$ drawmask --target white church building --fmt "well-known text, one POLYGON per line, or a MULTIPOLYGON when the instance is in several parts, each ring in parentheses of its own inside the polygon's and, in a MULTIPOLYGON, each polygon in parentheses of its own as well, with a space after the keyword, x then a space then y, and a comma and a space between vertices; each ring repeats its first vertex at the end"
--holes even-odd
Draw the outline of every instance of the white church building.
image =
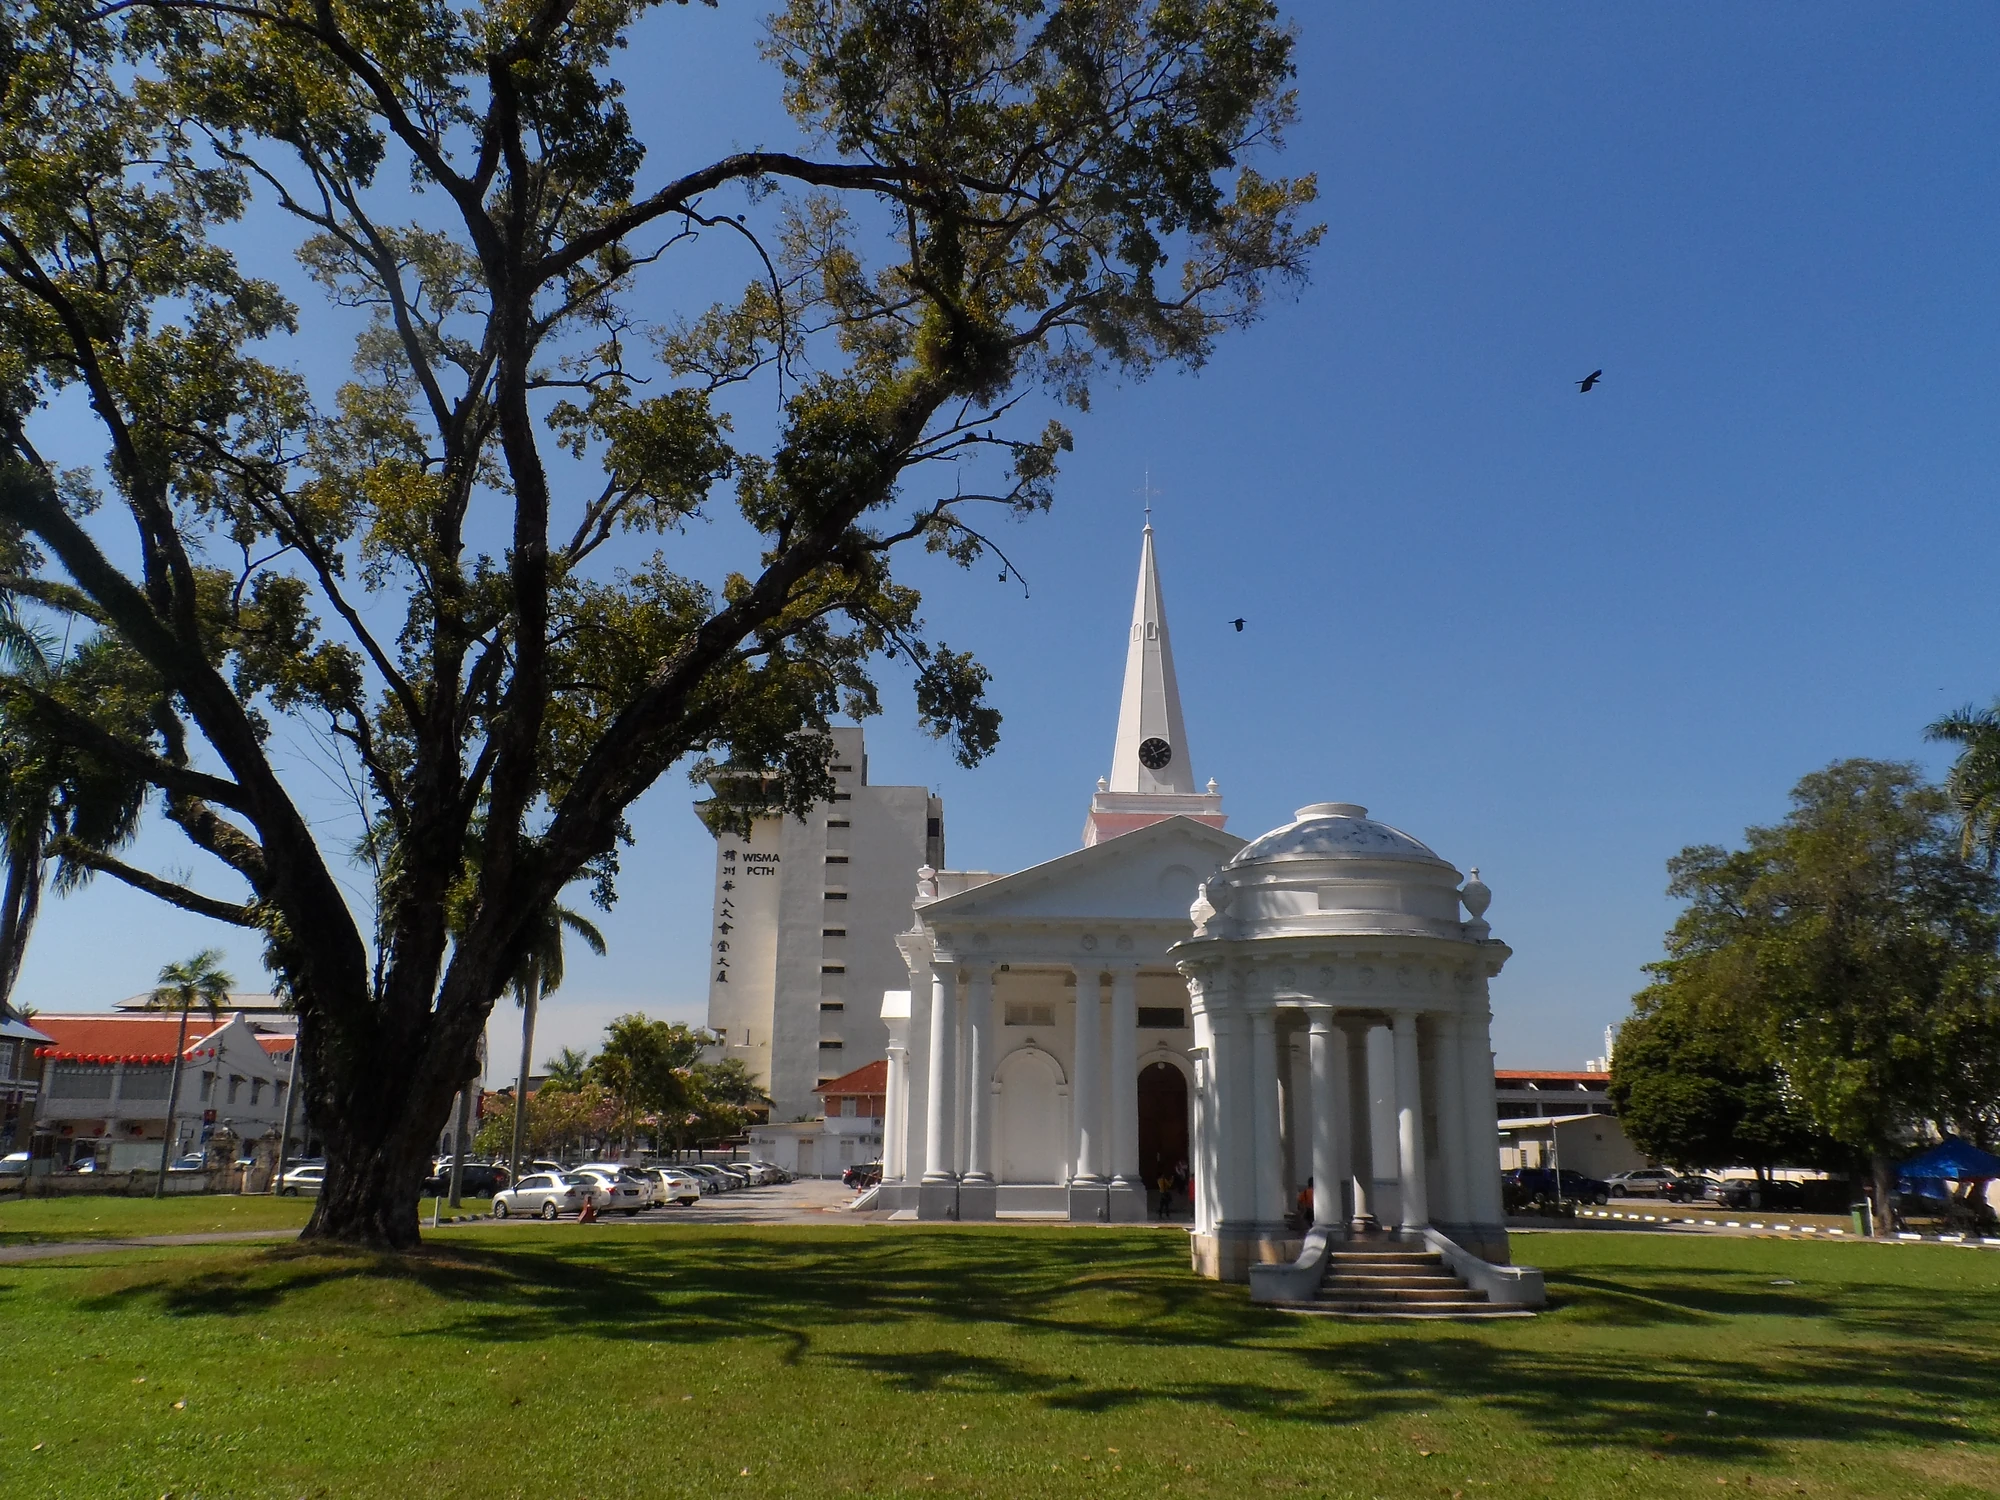
POLYGON ((1534 1272, 1509 1270, 1498 1175, 1488 985, 1510 955, 1482 919, 1491 894, 1417 839, 1341 801, 1309 804, 1288 824, 1249 842, 1227 831, 1215 782, 1199 790, 1192 774, 1150 524, 1145 529, 1112 766, 1090 802, 1080 848, 1014 874, 919 869, 914 924, 897 940, 909 979, 881 999, 888 1055, 882 1205, 929 1220, 1060 1214, 1076 1220, 1136 1221, 1157 1215, 1162 1177, 1188 1186, 1169 1209, 1191 1214, 1193 1265, 1203 1274, 1279 1287, 1275 1277, 1317 1279, 1334 1249, 1358 1240, 1430 1247, 1497 1300, 1533 1301, 1534 1272))

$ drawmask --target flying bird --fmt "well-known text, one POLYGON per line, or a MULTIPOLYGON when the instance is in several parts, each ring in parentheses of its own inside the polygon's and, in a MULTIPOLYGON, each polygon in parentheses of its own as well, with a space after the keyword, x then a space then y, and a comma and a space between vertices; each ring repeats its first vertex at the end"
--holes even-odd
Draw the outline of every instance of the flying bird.
POLYGON ((1244 629, 1246 622, 1245 618, 1239 617, 1230 622, 1237 633, 1242 633, 1244 629))
POLYGON ((1577 382, 1581 393, 1587 393, 1592 390, 1604 372, 1599 368, 1583 379, 1577 382))

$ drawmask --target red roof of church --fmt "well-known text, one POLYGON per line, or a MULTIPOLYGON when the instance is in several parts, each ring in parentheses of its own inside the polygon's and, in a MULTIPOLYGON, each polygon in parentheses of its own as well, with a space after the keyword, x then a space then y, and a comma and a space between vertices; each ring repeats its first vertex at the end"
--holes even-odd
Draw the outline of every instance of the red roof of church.
POLYGON ((885 1060, 876 1060, 818 1086, 813 1092, 828 1096, 865 1096, 886 1094, 887 1064, 885 1060))
POLYGON ((1610 1073, 1585 1070, 1515 1070, 1495 1069, 1495 1080, 1527 1081, 1532 1080, 1562 1080, 1608 1084, 1610 1073))

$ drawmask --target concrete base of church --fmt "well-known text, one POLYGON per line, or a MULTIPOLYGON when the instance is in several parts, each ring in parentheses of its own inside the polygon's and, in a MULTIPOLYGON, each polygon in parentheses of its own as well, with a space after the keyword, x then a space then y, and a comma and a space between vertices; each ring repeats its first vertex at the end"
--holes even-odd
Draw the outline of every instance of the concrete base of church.
MULTIPOLYGON (((955 1220, 959 1218, 959 1185, 955 1182, 921 1183, 916 1188, 915 1205, 918 1219, 926 1221, 955 1220)), ((909 1206, 906 1196, 905 1206, 909 1206)))
POLYGON ((1108 1189, 1108 1217, 1110 1222, 1125 1223, 1142 1223, 1148 1220, 1148 1196, 1143 1188, 1135 1183, 1129 1184, 1115 1183, 1108 1189))
POLYGON ((992 1183, 976 1183, 960 1182, 958 1189, 958 1218, 963 1221, 989 1221, 997 1218, 998 1196, 998 1186, 992 1183))
POLYGON ((1103 1184, 1084 1186, 1072 1184, 1067 1191, 1068 1218, 1073 1222, 1110 1222, 1109 1187, 1103 1184))
POLYGON ((1449 1224, 1439 1222, 1434 1227, 1457 1244, 1490 1264, 1503 1266, 1511 1264, 1511 1250, 1508 1236, 1504 1226, 1475 1224, 1449 1224))
POLYGON ((1210 1234, 1190 1235, 1192 1269, 1200 1276, 1230 1282, 1247 1283, 1251 1265, 1291 1263, 1299 1257, 1304 1241, 1302 1232, 1283 1224, 1261 1226, 1223 1227, 1210 1234))

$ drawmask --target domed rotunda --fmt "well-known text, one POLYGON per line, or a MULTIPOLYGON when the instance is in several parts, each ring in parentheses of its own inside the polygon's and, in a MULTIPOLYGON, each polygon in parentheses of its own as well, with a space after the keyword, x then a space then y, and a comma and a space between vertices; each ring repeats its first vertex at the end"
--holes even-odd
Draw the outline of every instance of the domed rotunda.
POLYGON ((1191 994, 1195 1047, 1195 1261, 1209 1275, 1245 1280, 1251 1266, 1280 1262, 1357 1236, 1420 1241, 1435 1233, 1488 1262, 1505 1264, 1508 1252, 1498 1177, 1488 986, 1511 953, 1483 919, 1492 895, 1473 869, 1469 879, 1419 840, 1347 802, 1301 807, 1293 821, 1246 844, 1203 884, 1191 911, 1193 934, 1169 951, 1191 994), (1312 1183, 1310 1245, 1287 1220, 1289 1183, 1312 1183))

